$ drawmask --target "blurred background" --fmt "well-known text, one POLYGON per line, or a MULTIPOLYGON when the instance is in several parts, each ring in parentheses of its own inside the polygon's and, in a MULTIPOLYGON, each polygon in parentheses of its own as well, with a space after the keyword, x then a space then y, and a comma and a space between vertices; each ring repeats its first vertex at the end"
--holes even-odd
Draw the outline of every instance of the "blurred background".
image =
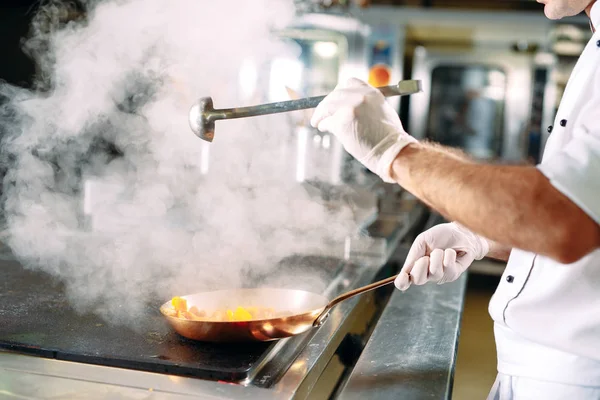
MULTIPOLYGON (((475 158, 502 163, 538 163, 565 86, 577 58, 591 34, 588 20, 582 15, 559 21, 550 21, 545 18, 542 5, 532 0, 295 0, 295 17, 275 34, 296 47, 296 53, 260 62, 249 58, 240 65, 238 81, 234 83, 241 104, 268 102, 328 93, 340 81, 352 76, 367 80, 374 86, 390 85, 402 79, 418 79, 423 81, 424 95, 390 99, 407 131, 418 138, 426 138, 463 149, 475 158)), ((378 184, 373 176, 349 157, 329 135, 317 132, 308 125, 310 112, 293 113, 289 129, 293 179, 300 183, 311 182, 335 198, 336 189, 348 187, 361 188, 366 209, 382 214, 391 213, 397 207, 400 189, 378 184)), ((459 399, 484 398, 495 377, 495 350, 487 305, 505 265, 489 260, 481 260, 470 269, 455 375, 455 397, 459 399)), ((16 86, 46 90, 39 79, 40 70, 24 47, 25 39, 32 35, 32 18, 39 18, 36 29, 47 31, 86 19, 84 3, 63 1, 55 13, 38 14, 38 10, 52 2, 25 0, 3 0, 0 5, 0 79, 16 86)), ((9 99, 0 97, 0 103, 9 99)))

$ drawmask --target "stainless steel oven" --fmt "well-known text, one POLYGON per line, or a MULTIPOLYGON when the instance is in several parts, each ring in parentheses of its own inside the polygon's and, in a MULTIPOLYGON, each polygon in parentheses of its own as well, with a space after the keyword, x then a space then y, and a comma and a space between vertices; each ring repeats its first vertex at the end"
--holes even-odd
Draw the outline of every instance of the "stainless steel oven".
POLYGON ((532 101, 533 56, 527 53, 523 54, 504 47, 493 48, 484 46, 464 50, 436 49, 419 46, 414 51, 412 78, 422 80, 425 94, 410 99, 409 115, 411 134, 418 138, 427 138, 446 145, 463 148, 466 152, 477 158, 486 159, 521 160, 526 159, 527 147, 523 137, 527 131, 532 101))

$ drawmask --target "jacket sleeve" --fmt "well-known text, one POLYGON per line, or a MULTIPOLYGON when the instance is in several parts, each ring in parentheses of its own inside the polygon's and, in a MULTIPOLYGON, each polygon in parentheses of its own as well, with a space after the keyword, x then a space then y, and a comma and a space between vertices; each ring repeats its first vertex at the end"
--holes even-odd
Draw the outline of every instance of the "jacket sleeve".
POLYGON ((537 167, 550 181, 553 186, 577 205, 600 225, 600 67, 596 73, 593 81, 592 96, 589 101, 585 103, 580 113, 576 118, 572 133, 573 137, 564 148, 547 158, 537 167))

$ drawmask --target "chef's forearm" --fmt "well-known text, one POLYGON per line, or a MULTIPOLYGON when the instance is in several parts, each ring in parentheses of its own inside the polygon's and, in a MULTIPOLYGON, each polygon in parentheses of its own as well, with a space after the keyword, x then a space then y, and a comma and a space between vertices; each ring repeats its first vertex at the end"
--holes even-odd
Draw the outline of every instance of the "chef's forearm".
POLYGON ((508 248, 518 248, 549 256, 565 263, 575 261, 600 245, 600 228, 581 209, 554 188, 550 183, 534 166, 507 166, 480 164, 445 152, 443 148, 424 143, 410 145, 401 151, 392 165, 392 176, 403 187, 450 220, 459 222, 475 232, 508 248))

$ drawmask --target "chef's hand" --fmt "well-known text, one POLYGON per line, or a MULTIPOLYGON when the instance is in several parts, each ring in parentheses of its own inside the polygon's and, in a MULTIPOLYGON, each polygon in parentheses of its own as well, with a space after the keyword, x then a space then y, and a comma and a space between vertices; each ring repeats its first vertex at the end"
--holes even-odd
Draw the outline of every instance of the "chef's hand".
POLYGON ((378 175, 387 183, 396 183, 390 176, 392 162, 403 148, 416 140, 405 132, 397 113, 388 103, 380 91, 360 80, 352 78, 345 83, 340 85, 322 101, 316 109, 311 120, 311 125, 323 132, 327 131, 333 134, 340 140, 347 152, 372 171, 378 175))
POLYGON ((422 285, 430 281, 440 284, 456 280, 471 264, 475 260, 479 260, 485 257, 490 249, 490 243, 487 239, 472 232, 466 228, 456 223, 445 223, 433 227, 417 236, 412 245, 400 274, 395 281, 395 286, 402 291, 407 290, 411 283, 422 285))

